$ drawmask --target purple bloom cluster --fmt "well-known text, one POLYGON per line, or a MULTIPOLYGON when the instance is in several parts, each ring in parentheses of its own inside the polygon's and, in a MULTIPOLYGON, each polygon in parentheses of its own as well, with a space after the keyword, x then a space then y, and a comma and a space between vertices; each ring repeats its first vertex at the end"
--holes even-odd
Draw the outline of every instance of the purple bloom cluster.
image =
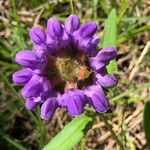
POLYGON ((64 24, 63 24, 57 19, 53 17, 48 20, 47 25, 47 29, 43 29, 39 27, 32 27, 29 32, 30 37, 33 42, 33 50, 23 50, 18 52, 15 59, 17 63, 24 67, 23 69, 18 71, 13 74, 13 79, 14 83, 24 86, 22 90, 22 94, 24 98, 28 109, 33 109, 39 104, 41 108, 41 118, 47 120, 52 117, 55 111, 59 107, 65 107, 68 111, 71 116, 76 116, 82 114, 84 110, 84 106, 88 103, 94 107, 96 111, 101 113, 106 112, 109 108, 109 103, 104 93, 103 89, 116 85, 117 81, 115 77, 107 73, 106 67, 111 59, 115 59, 117 54, 115 47, 107 47, 97 51, 97 46, 100 40, 95 33, 96 33, 97 29, 97 24, 94 22, 88 22, 81 25, 78 16, 71 14, 66 20, 64 24))

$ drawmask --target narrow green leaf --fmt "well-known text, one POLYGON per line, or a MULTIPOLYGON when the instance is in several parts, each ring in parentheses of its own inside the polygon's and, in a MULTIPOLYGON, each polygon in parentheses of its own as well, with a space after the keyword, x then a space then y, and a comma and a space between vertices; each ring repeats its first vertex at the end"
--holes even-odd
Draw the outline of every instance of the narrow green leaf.
POLYGON ((128 6, 129 5, 128 0, 121 0, 121 7, 119 13, 118 22, 120 22, 125 14, 126 10, 127 10, 128 6))
POLYGON ((120 37, 120 35, 118 36, 117 45, 121 44, 125 42, 131 38, 135 37, 136 36, 141 33, 144 33, 146 31, 150 31, 150 25, 145 25, 141 27, 140 28, 134 29, 128 31, 128 30, 124 32, 120 37))
MULTIPOLYGON (((100 46, 101 48, 109 46, 116 46, 117 32, 117 20, 116 11, 114 8, 110 13, 107 20, 106 19, 105 25, 104 32, 101 43, 100 42, 100 46)), ((117 71, 117 64, 115 60, 114 61, 113 59, 107 67, 108 72, 111 73, 116 73, 117 71)))
POLYGON ((60 150, 58 149, 65 150, 69 150, 74 147, 73 146, 79 142, 81 138, 85 135, 89 128, 92 126, 93 120, 92 118, 86 115, 82 115, 74 119, 64 127, 64 129, 55 136, 43 149, 44 150, 60 150))
MULTIPOLYGON (((19 101, 18 102, 21 107, 21 105, 24 106, 24 100, 23 99, 18 93, 9 81, 5 75, 5 74, 2 73, 2 71, 0 71, 0 79, 2 79, 2 80, 7 86, 16 97, 16 99, 17 97, 19 101)), ((26 109, 25 109, 27 113, 35 122, 38 128, 38 125, 40 128, 39 122, 35 116, 30 110, 26 109)))
POLYGON ((7 141, 8 144, 10 144, 16 148, 14 149, 23 150, 27 150, 23 145, 16 140, 11 138, 7 135, 0 129, 0 135, 3 139, 7 141))
POLYGON ((140 84, 133 88, 128 89, 123 92, 122 92, 116 96, 111 99, 111 101, 116 102, 120 100, 121 102, 122 100, 122 98, 126 96, 130 96, 129 95, 133 96, 145 88, 149 88, 150 87, 150 83, 143 83, 145 84, 140 84))
POLYGON ((97 20, 97 12, 98 0, 93 0, 93 16, 94 20, 97 20))
POLYGON ((73 0, 70 0, 70 5, 71 13, 74 14, 74 9, 73 0))
POLYGON ((144 128, 145 134, 147 141, 148 146, 150 147, 150 118, 149 120, 150 112, 150 102, 149 101, 145 103, 144 112, 144 120, 143 118, 144 122, 144 128))
POLYGON ((105 25, 104 32, 101 43, 100 42, 100 47, 102 48, 108 46, 116 46, 116 42, 117 30, 117 22, 116 11, 114 8, 110 13, 107 20, 106 19, 105 25))
POLYGON ((99 0, 100 6, 104 13, 108 16, 110 11, 110 2, 106 0, 99 0))

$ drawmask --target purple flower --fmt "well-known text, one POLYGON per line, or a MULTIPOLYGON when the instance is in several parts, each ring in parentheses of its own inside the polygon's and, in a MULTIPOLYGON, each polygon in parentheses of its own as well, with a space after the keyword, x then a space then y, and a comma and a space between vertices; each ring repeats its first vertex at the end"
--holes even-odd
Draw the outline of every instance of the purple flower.
POLYGON ((56 98, 51 97, 51 98, 48 99, 42 104, 41 109, 41 118, 47 120, 52 117, 55 111, 58 107, 58 103, 56 98))
POLYGON ((88 87, 84 90, 84 93, 86 96, 89 102, 96 110, 96 111, 101 113, 106 112, 109 108, 109 103, 105 95, 101 86, 99 85, 92 85, 88 87))
POLYGON ((55 111, 59 107, 65 107, 68 111, 69 115, 74 116, 78 116, 84 112, 84 107, 87 103, 93 106, 97 112, 102 113, 106 112, 109 108, 109 103, 104 93, 104 88, 112 87, 117 84, 116 78, 112 75, 108 74, 106 67, 109 63, 109 61, 116 58, 116 48, 111 46, 100 49, 102 50, 97 50, 97 46, 100 41, 96 33, 98 27, 95 22, 88 22, 81 25, 78 16, 71 14, 66 20, 64 25, 56 18, 50 18, 47 23, 47 28, 48 29, 44 30, 38 27, 32 27, 29 33, 31 39, 33 43, 33 50, 22 50, 16 54, 16 62, 25 68, 16 72, 12 76, 14 83, 19 84, 24 86, 22 90, 22 94, 25 99, 26 107, 32 110, 37 106, 41 106, 41 118, 47 120, 52 117, 55 111))
POLYGON ((62 100, 64 104, 62 105, 67 108, 68 111, 71 116, 76 116, 82 114, 84 110, 84 106, 86 103, 85 104, 85 99, 84 95, 83 90, 76 89, 72 89, 64 93, 60 99, 61 102, 62 100))

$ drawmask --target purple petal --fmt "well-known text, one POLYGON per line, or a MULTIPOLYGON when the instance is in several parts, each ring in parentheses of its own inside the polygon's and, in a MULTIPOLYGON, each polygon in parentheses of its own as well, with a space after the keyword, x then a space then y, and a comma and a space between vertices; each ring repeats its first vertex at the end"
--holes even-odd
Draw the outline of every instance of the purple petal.
POLYGON ((97 55, 97 57, 98 57, 100 61, 105 63, 110 61, 111 60, 116 58, 117 56, 117 52, 116 47, 109 46, 109 47, 102 48, 97 55))
POLYGON ((35 44, 39 44, 40 45, 44 43, 45 43, 46 38, 46 34, 45 33, 41 28, 37 27, 32 27, 29 32, 30 37, 35 44))
POLYGON ((33 50, 37 52, 38 55, 38 53, 42 53, 46 51, 48 51, 48 47, 45 45, 41 45, 35 44, 33 49, 35 49, 33 50))
POLYGON ((108 47, 101 49, 95 57, 91 57, 90 59, 90 63, 91 67, 95 70, 99 70, 105 66, 108 65, 109 61, 116 58, 117 54, 116 48, 114 47, 108 47))
POLYGON ((16 62, 25 67, 29 67, 33 66, 38 62, 38 58, 36 54, 32 51, 28 50, 22 50, 24 51, 19 51, 16 55, 16 59, 15 57, 16 62))
POLYGON ((117 79, 112 75, 106 73, 108 72, 104 71, 100 71, 102 72, 95 73, 95 81, 102 86, 106 88, 114 86, 117 84, 117 79))
POLYGON ((24 84, 28 82, 31 78, 33 74, 31 70, 29 69, 25 69, 18 71, 13 74, 12 76, 14 83, 19 84, 24 84))
POLYGON ((34 102, 35 102, 38 103, 36 102, 42 103, 44 101, 41 100, 41 96, 37 96, 39 97, 34 97, 34 102))
POLYGON ((77 116, 83 113, 84 109, 85 101, 84 95, 82 90, 81 90, 75 89, 77 90, 71 90, 66 92, 62 95, 61 99, 64 103, 67 108, 70 115, 73 116, 77 116))
POLYGON ((52 18, 50 18, 47 23, 48 32, 51 37, 54 38, 58 38, 62 36, 63 34, 63 29, 61 24, 59 20, 54 17, 52 18))
POLYGON ((99 42, 99 38, 95 35, 96 29, 97 31, 97 27, 96 23, 90 22, 91 23, 86 23, 86 24, 82 26, 77 30, 73 33, 73 40, 74 48, 75 46, 78 50, 83 51, 87 53, 92 56, 92 55, 96 55, 91 51, 95 51, 96 48, 99 42))
POLYGON ((49 49, 53 49, 57 48, 58 43, 58 39, 52 38, 51 35, 50 37, 48 33, 47 35, 47 40, 46 41, 47 45, 51 48, 49 49))
POLYGON ((105 65, 105 63, 99 61, 99 58, 95 57, 91 57, 90 60, 90 65, 94 70, 98 70, 104 67, 105 65))
POLYGON ((44 79, 42 83, 43 88, 43 92, 41 94, 41 101, 44 101, 51 95, 52 89, 51 85, 49 80, 44 79))
POLYGON ((70 44, 70 40, 68 36, 68 35, 65 30, 64 30, 63 34, 62 39, 59 40, 59 44, 61 48, 66 48, 67 45, 70 44))
POLYGON ((74 33, 74 39, 73 37, 74 41, 74 46, 77 47, 78 50, 81 51, 85 52, 91 56, 95 56, 97 54, 96 49, 97 45, 99 41, 99 37, 98 39, 88 38, 82 38, 78 36, 77 37, 74 33))
POLYGON ((80 22, 78 16, 74 14, 72 14, 66 19, 65 24, 65 28, 67 33, 72 33, 78 29, 80 24, 80 22))
POLYGON ((90 57, 92 57, 96 56, 98 52, 97 47, 98 43, 100 42, 100 38, 96 35, 95 34, 89 43, 89 47, 88 50, 90 57))
POLYGON ((38 103, 33 101, 35 100, 32 98, 28 98, 30 99, 26 99, 26 105, 27 109, 33 110, 37 105, 38 103))
POLYGON ((97 111, 101 113, 102 113, 106 112, 109 108, 109 103, 104 93, 102 88, 100 87, 102 86, 97 85, 93 85, 88 87, 84 90, 84 93, 89 101, 89 103, 91 103, 96 110, 97 111))
POLYGON ((79 32, 78 30, 80 36, 83 38, 87 38, 91 37, 96 33, 97 29, 97 24, 94 22, 88 22, 84 24, 79 28, 79 32))
POLYGON ((50 47, 51 51, 57 50, 65 47, 69 44, 70 40, 69 42, 69 38, 66 32, 62 26, 61 22, 55 18, 53 18, 55 17, 51 18, 48 20, 47 27, 48 32, 47 36, 47 40, 46 41, 47 45, 50 47))
POLYGON ((33 97, 37 97, 40 96, 40 95, 43 90, 42 83, 42 78, 37 75, 34 75, 31 79, 24 87, 22 90, 22 95, 27 98, 33 97))
POLYGON ((45 120, 47 120, 52 117, 55 111, 58 107, 58 104, 56 99, 54 98, 50 98, 44 102, 41 107, 41 118, 45 120))

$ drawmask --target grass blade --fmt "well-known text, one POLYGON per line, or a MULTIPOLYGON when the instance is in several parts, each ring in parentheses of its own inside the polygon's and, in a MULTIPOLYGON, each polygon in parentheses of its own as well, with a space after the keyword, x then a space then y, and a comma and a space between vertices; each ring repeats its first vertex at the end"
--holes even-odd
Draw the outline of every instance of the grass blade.
POLYGON ((93 14, 94 20, 97 20, 97 10, 98 0, 93 0, 93 14))
POLYGON ((4 133, 2 133, 4 132, 0 130, 0 136, 2 136, 2 138, 10 144, 14 146, 16 149, 21 150, 28 150, 23 146, 21 145, 23 144, 21 144, 14 139, 10 138, 9 136, 4 133))
POLYGON ((144 119, 143 117, 144 127, 145 135, 147 140, 147 144, 149 148, 150 146, 150 121, 149 117, 150 113, 150 102, 149 101, 145 103, 144 112, 144 119))
POLYGON ((141 33, 146 31, 150 31, 150 25, 146 25, 141 27, 137 29, 136 29, 126 32, 125 32, 124 36, 118 36, 117 45, 121 44, 125 42, 130 38, 134 37, 141 33))
MULTIPOLYGON (((110 13, 108 17, 108 18, 105 23, 104 34, 102 38, 102 40, 100 44, 100 46, 101 48, 109 46, 116 46, 117 30, 117 20, 116 11, 114 8, 110 13)), ((107 67, 108 72, 111 73, 116 73, 117 71, 117 64, 115 60, 112 60, 108 66, 107 67)))

